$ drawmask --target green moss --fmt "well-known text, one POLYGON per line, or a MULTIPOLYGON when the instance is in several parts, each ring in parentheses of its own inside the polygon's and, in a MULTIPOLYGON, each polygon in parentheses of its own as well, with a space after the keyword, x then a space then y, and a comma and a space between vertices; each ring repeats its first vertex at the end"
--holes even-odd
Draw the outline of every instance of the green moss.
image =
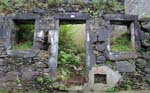
POLYGON ((120 52, 129 51, 133 51, 134 50, 131 42, 131 38, 129 33, 127 32, 124 33, 117 37, 113 38, 111 38, 111 48, 112 52, 120 52))

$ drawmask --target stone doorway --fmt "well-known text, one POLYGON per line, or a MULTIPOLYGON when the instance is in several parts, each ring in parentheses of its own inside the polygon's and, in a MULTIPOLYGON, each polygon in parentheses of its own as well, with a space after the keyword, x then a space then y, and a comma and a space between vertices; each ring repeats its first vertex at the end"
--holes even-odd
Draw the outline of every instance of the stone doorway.
MULTIPOLYGON (((85 64, 84 78, 87 82, 88 76, 88 69, 90 65, 89 57, 90 51, 89 46, 90 42, 89 38, 90 40, 89 31, 89 19, 90 17, 88 15, 84 14, 80 14, 72 13, 74 14, 70 13, 72 14, 60 14, 56 16, 55 15, 56 20, 55 23, 56 27, 55 27, 56 29, 54 33, 53 34, 55 39, 52 39, 55 41, 51 43, 51 52, 52 50, 51 54, 52 54, 49 60, 51 71, 51 76, 55 78, 57 76, 56 72, 57 74, 58 68, 59 48, 59 40, 60 28, 60 24, 63 22, 71 24, 83 24, 84 22, 85 26, 85 53, 86 51, 85 55, 86 59, 84 60, 86 61, 85 64)), ((52 33, 50 33, 50 36, 52 36, 52 33)))
POLYGON ((83 85, 85 81, 85 72, 86 56, 86 52, 85 41, 86 39, 85 21, 83 21, 77 20, 79 21, 73 20, 74 21, 70 20, 71 21, 65 20, 60 20, 59 23, 59 31, 58 54, 58 67, 57 74, 58 72, 61 76, 66 85, 70 86, 73 85, 83 85))

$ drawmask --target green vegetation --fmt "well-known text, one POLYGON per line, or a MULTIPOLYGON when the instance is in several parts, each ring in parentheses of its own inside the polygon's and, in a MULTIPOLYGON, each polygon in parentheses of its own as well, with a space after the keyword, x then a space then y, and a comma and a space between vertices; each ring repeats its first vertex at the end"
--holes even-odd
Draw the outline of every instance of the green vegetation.
POLYGON ((112 52, 119 52, 132 51, 134 50, 132 45, 131 40, 130 33, 128 32, 126 32, 117 37, 113 38, 111 38, 111 48, 112 52))
POLYGON ((118 0, 109 0, 107 3, 106 0, 92 0, 92 7, 88 8, 90 7, 86 8, 85 7, 85 12, 90 14, 93 19, 97 18, 98 15, 100 11, 103 13, 108 13, 113 12, 114 13, 124 10, 124 7, 123 6, 118 4, 118 0))
MULTIPOLYGON (((39 1, 35 0, 13 0, 12 4, 10 6, 10 0, 1 0, 0 3, 0 12, 3 13, 10 13, 14 12, 19 9, 22 9, 24 11, 32 11, 34 9, 38 8, 43 9, 47 9, 53 6, 55 7, 59 7, 62 4, 64 4, 64 0, 48 0, 47 3, 43 3, 39 1)), ((107 3, 106 0, 92 0, 92 2, 89 8, 89 5, 85 5, 82 1, 83 0, 67 0, 69 4, 76 4, 80 5, 82 9, 85 9, 84 12, 88 13, 94 18, 98 16, 98 14, 100 11, 104 13, 112 12, 116 13, 115 12, 121 11, 125 8, 124 7, 118 4, 118 0, 109 0, 107 3)))
POLYGON ((118 89, 114 87, 110 88, 108 88, 104 91, 106 92, 109 92, 114 93, 118 91, 118 89))
POLYGON ((0 93, 8 93, 8 91, 4 90, 0 90, 0 93))
POLYGON ((34 24, 16 24, 16 30, 17 28, 16 33, 15 40, 16 40, 13 46, 12 47, 13 50, 26 50, 31 49, 33 45, 34 31, 34 24))
POLYGON ((82 70, 80 74, 84 75, 85 59, 85 25, 80 24, 76 25, 72 25, 70 24, 68 25, 62 25, 60 26, 59 43, 59 55, 58 62, 59 68, 58 68, 61 75, 62 76, 60 76, 63 81, 66 81, 70 79, 73 74, 77 74, 78 69, 81 68, 81 70, 82 70))
POLYGON ((47 93, 55 91, 55 90, 60 91, 67 91, 67 88, 62 84, 58 84, 56 87, 54 83, 58 81, 54 81, 51 77, 46 77, 40 76, 42 77, 38 77, 36 80, 36 81, 38 84, 39 89, 38 87, 39 91, 40 92, 37 91, 36 93, 47 93))

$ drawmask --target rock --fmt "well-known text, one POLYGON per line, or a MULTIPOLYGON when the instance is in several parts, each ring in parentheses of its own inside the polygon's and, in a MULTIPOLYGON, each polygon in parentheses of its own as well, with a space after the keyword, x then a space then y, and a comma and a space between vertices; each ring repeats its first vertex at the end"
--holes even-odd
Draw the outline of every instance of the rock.
POLYGON ((49 77, 50 75, 50 73, 44 73, 42 74, 46 77, 49 77))
POLYGON ((106 57, 104 56, 97 56, 97 63, 104 63, 106 61, 106 57))
POLYGON ((23 80, 32 80, 33 79, 34 71, 30 68, 32 67, 26 67, 21 69, 22 77, 23 80))
POLYGON ((148 0, 125 0, 125 10, 126 14, 139 15, 140 18, 146 16, 150 17, 149 16, 150 9, 149 11, 150 6, 149 5, 150 1, 148 0))
POLYGON ((7 54, 10 56, 15 57, 24 57, 25 58, 36 57, 36 56, 38 53, 38 51, 28 50, 25 51, 21 50, 23 51, 13 50, 7 50, 7 54))
POLYGON ((118 61, 120 62, 116 62, 116 67, 119 72, 135 72, 135 68, 136 68, 135 64, 132 64, 127 61, 118 61))
POLYGON ((0 59, 0 66, 3 66, 4 64, 4 60, 2 59, 0 59))
POLYGON ((97 31, 99 32, 98 37, 98 41, 107 41, 109 36, 109 31, 106 30, 108 29, 104 29, 104 31, 100 30, 101 31, 97 31))
POLYGON ((146 22, 142 24, 142 27, 146 29, 150 29, 150 22, 146 22))
POLYGON ((101 44, 98 44, 97 47, 98 51, 104 51, 106 48, 107 47, 105 43, 101 44))
POLYGON ((106 66, 102 66, 100 67, 94 67, 89 71, 89 75, 87 76, 89 76, 89 80, 88 85, 91 90, 94 90, 95 88, 99 91, 103 91, 107 88, 113 87, 117 85, 117 84, 121 78, 121 75, 116 71, 114 71, 110 68, 106 66), (106 80, 106 84, 104 83, 95 83, 95 75, 106 75, 105 80, 106 80), (103 89, 101 90, 99 90, 99 89, 103 89))
POLYGON ((150 79, 150 74, 146 74, 146 78, 150 79))
POLYGON ((141 69, 144 69, 146 64, 147 64, 146 60, 141 58, 137 58, 139 59, 136 59, 136 66, 141 69))
POLYGON ((39 62, 35 63, 36 66, 40 68, 46 68, 48 66, 44 63, 42 62, 39 62))
POLYGON ((145 59, 150 60, 150 53, 148 52, 144 55, 145 59))
POLYGON ((112 52, 114 53, 109 53, 109 55, 108 55, 110 60, 114 61, 119 60, 124 60, 133 58, 137 58, 138 54, 135 52, 112 52))
POLYGON ((145 66, 145 72, 150 73, 150 65, 146 65, 148 66, 145 66))
POLYGON ((146 60, 141 58, 137 58, 139 59, 136 59, 136 63, 137 63, 144 66, 147 64, 146 60))
POLYGON ((16 81, 18 78, 20 73, 19 72, 11 71, 12 72, 8 72, 5 77, 6 80, 11 81, 16 81))
POLYGON ((0 72, 0 78, 4 76, 5 74, 5 72, 1 71, 0 72))
POLYGON ((49 69, 44 69, 43 72, 45 73, 49 73, 49 69))

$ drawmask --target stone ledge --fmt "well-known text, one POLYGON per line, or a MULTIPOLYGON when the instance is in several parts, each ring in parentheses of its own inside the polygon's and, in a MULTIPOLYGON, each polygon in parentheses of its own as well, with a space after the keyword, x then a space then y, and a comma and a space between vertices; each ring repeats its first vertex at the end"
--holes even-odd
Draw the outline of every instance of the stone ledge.
POLYGON ((124 60, 133 58, 137 58, 138 56, 139 55, 135 52, 112 52, 114 53, 109 53, 108 55, 109 59, 113 61, 120 60, 124 60))
POLYGON ((135 72, 135 68, 136 68, 135 64, 132 64, 127 61, 119 61, 121 62, 116 62, 116 66, 118 71, 121 72, 135 72))
POLYGON ((21 50, 23 51, 17 50, 7 50, 7 54, 10 56, 15 57, 24 57, 25 58, 36 57, 38 53, 38 50, 21 50))
POLYGON ((67 13, 63 14, 60 14, 55 16, 56 19, 65 20, 89 20, 90 18, 90 16, 86 14, 80 13, 67 13))
POLYGON ((133 21, 138 20, 138 16, 136 15, 131 15, 117 14, 108 14, 104 15, 104 17, 106 20, 110 20, 115 21, 115 20, 120 21, 133 21))

